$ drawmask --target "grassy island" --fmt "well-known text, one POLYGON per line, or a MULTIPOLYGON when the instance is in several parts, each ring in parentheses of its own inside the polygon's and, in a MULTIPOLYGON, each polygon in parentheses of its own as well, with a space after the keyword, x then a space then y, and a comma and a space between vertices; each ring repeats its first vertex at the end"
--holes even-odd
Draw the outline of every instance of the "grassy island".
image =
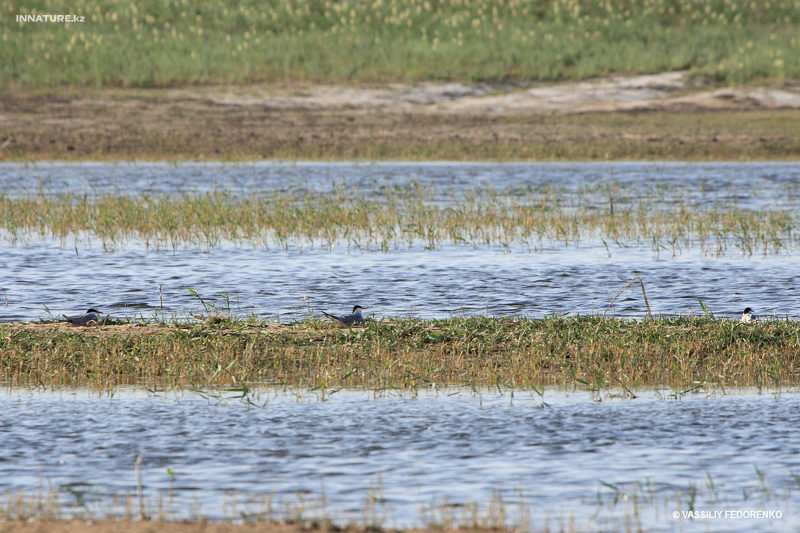
POLYGON ((83 385, 102 388, 125 384, 174 387, 227 386, 245 387, 254 383, 333 389, 346 387, 411 389, 454 384, 527 389, 556 384, 603 389, 666 385, 681 390, 707 386, 773 387, 797 383, 800 360, 800 322, 773 320, 748 324, 711 318, 677 317, 640 321, 605 318, 600 316, 554 317, 540 319, 471 317, 440 320, 384 319, 351 329, 337 328, 327 322, 312 318, 292 325, 227 319, 216 316, 204 323, 114 324, 97 327, 70 328, 62 324, 13 324, 0 326, 0 379, 7 383, 28 386, 83 385))

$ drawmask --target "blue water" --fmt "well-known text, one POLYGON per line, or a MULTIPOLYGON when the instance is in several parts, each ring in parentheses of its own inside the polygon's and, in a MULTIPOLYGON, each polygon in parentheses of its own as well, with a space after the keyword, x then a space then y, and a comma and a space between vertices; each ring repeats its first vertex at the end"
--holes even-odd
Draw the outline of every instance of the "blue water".
POLYGON ((249 397, 258 408, 238 400, 187 392, 152 394, 123 388, 114 393, 7 391, 0 396, 0 489, 36 494, 44 487, 53 487, 67 508, 73 506, 75 491, 85 494, 85 507, 76 511, 119 512, 110 499, 135 494, 134 462, 140 453, 146 512, 155 513, 159 497, 165 505, 169 491, 174 495, 164 511, 173 519, 204 515, 213 519, 237 517, 230 504, 252 501, 249 512, 258 513, 263 495, 272 495, 276 516, 290 503, 327 501, 324 508, 309 503, 308 518, 325 515, 341 523, 361 518, 366 495, 380 493, 379 510, 384 527, 424 526, 420 505, 440 509, 444 500, 456 510, 476 501, 484 515, 492 498, 501 497, 513 522, 522 505, 529 510, 534 528, 543 528, 546 519, 573 518, 581 529, 619 530, 634 515, 633 499, 638 498, 638 519, 646 531, 796 531, 800 501, 800 486, 791 473, 800 474, 800 443, 795 434, 800 421, 800 395, 793 391, 783 393, 746 391, 725 396, 721 391, 675 396, 673 391, 639 391, 636 399, 624 399, 604 393, 551 390, 538 394, 453 389, 402 394, 342 391, 324 396, 319 392, 263 390, 249 397), (746 519, 675 520, 671 513, 688 510, 694 486, 694 511, 781 511, 781 520, 746 519))
POLYGON ((98 194, 106 193, 123 194, 206 192, 220 189, 247 196, 262 191, 327 191, 343 185, 358 193, 379 195, 386 186, 413 187, 419 186, 443 196, 475 189, 515 190, 551 186, 568 190, 613 184, 622 188, 637 187, 649 192, 680 190, 683 195, 700 203, 737 201, 744 209, 778 205, 795 206, 800 188, 800 165, 790 162, 716 163, 632 162, 593 163, 455 163, 440 162, 312 163, 284 163, 266 162, 244 163, 73 163, 54 162, 32 164, 0 163, 0 188, 7 196, 43 191, 50 194, 77 193, 98 194))
MULTIPOLYGON (((320 392, 263 390, 249 399, 260 406, 187 392, 154 394, 126 389, 101 394, 78 391, 35 392, 16 389, 0 393, 0 491, 56 492, 69 513, 123 513, 112 497, 135 494, 134 460, 141 454, 146 512, 155 515, 160 501, 170 518, 251 516, 266 509, 261 498, 271 494, 275 514, 304 499, 309 517, 328 516, 339 522, 362 520, 365 507, 386 527, 426 524, 420 506, 459 514, 475 501, 485 516, 490 501, 501 497, 513 521, 529 509, 534 529, 559 529, 573 517, 577 530, 720 531, 796 531, 800 467, 800 443, 797 438, 800 394, 745 393, 671 396, 672 391, 640 391, 635 401, 584 392, 546 391, 544 400, 535 394, 451 389, 399 394, 344 391, 321 398, 320 392), (689 508, 710 512, 780 511, 781 518, 672 518, 689 508)), ((798 254, 791 248, 777 255, 746 255, 733 248, 718 256, 690 247, 674 254, 639 243, 610 244, 545 242, 535 250, 522 246, 445 245, 430 251, 421 242, 385 252, 338 242, 331 249, 290 241, 286 247, 228 243, 157 249, 129 239, 108 250, 92 235, 60 241, 37 237, 15 242, 0 238, 0 321, 34 320, 95 307, 117 318, 205 312, 188 287, 225 312, 284 321, 366 305, 371 316, 542 315, 601 313, 633 275, 643 279, 653 314, 701 314, 700 299, 714 315, 736 317, 746 305, 767 317, 800 317, 798 254)), ((557 187, 577 195, 585 189, 609 187, 666 208, 677 199, 699 209, 734 202, 744 210, 800 210, 800 166, 791 163, 433 164, 156 164, 56 163, 25 165, 0 163, 0 189, 6 196, 41 190, 47 193, 126 194, 200 192, 222 188, 238 196, 278 190, 324 192, 339 186, 379 201, 387 187, 423 187, 434 202, 492 189, 509 198, 517 191, 557 187)), ((621 292, 607 313, 630 318, 647 314, 640 287, 621 292)))
MULTIPOLYGON (((699 249, 654 249, 646 243, 610 243, 608 247, 594 240, 574 245, 546 241, 533 248, 518 243, 505 247, 475 243, 426 249, 424 242, 385 251, 355 246, 352 242, 334 244, 331 248, 290 241, 285 247, 227 243, 216 246, 146 246, 133 240, 106 246, 92 235, 62 240, 36 237, 14 243, 5 238, 0 246, 0 321, 34 320, 96 308, 116 318, 152 318, 156 314, 182 317, 205 310, 186 287, 196 290, 205 301, 231 313, 283 321, 299 319, 320 311, 343 312, 360 303, 376 318, 387 316, 445 317, 465 314, 513 315, 535 317, 552 314, 590 314, 604 311, 620 289, 634 276, 641 276, 653 314, 701 314, 700 301, 718 316, 736 316, 745 307, 753 307, 760 315, 797 318, 800 313, 798 254, 790 247, 778 255, 746 255, 735 247, 718 256, 699 249)), ((518 191, 557 187, 569 194, 606 186, 666 207, 679 196, 685 205, 704 207, 735 202, 743 209, 800 209, 800 164, 759 162, 700 164, 666 163, 495 164, 415 163, 338 164, 92 163, 0 164, 0 187, 8 196, 42 189, 49 194, 71 192, 127 194, 201 192, 220 187, 240 195, 276 190, 323 191, 342 186, 356 194, 379 199, 386 187, 423 187, 431 198, 441 200, 491 188, 511 197, 518 191)), ((643 317, 647 312, 640 289, 624 291, 607 312, 618 316, 643 317)))

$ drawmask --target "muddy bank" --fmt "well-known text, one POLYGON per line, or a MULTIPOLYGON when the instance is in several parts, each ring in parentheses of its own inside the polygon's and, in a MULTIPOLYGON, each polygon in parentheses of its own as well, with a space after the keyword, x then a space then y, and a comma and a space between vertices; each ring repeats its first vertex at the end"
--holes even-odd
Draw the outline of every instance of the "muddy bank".
POLYGON ((55 93, 16 93, 0 95, 0 160, 232 160, 275 159, 348 160, 357 159, 460 160, 583 160, 636 159, 683 160, 794 159, 800 157, 800 134, 795 126, 800 118, 800 89, 790 85, 783 88, 714 89, 691 87, 676 73, 660 75, 610 79, 556 86, 500 86, 451 84, 372 87, 273 86, 213 87, 137 90, 62 91, 55 93))

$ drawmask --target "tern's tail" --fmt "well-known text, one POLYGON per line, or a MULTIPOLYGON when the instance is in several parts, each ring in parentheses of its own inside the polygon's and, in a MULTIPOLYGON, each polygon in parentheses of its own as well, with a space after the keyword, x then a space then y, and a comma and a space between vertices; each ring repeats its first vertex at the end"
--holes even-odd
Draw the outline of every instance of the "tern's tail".
POLYGON ((341 322, 343 321, 337 316, 330 314, 326 312, 322 311, 323 314, 329 318, 336 321, 341 322))

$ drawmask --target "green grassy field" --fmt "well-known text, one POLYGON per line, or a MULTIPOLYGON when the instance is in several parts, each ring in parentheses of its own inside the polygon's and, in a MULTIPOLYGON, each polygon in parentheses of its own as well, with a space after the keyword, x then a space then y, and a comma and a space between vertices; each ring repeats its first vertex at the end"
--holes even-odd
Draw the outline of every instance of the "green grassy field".
POLYGON ((774 82, 800 78, 800 2, 794 0, 755 2, 732 0, 629 0, 587 1, 378 0, 371 2, 298 0, 244 1, 233 4, 219 0, 196 3, 185 0, 95 0, 79 3, 62 0, 7 1, 0 8, 0 35, 2 47, 0 87, 50 88, 62 85, 147 87, 186 84, 311 81, 336 83, 437 80, 508 81, 584 79, 614 73, 646 73, 682 69, 716 83, 733 84, 767 80, 774 82), (17 15, 83 15, 84 22, 17 22, 17 15))
MULTIPOLYGON (((555 185, 506 191, 452 191, 440 197, 422 187, 382 187, 372 196, 339 185, 329 192, 265 192, 241 198, 223 190, 200 194, 124 196, 111 194, 95 196, 68 194, 54 196, 41 192, 11 198, 0 192, 0 227, 6 231, 2 238, 13 243, 39 238, 53 238, 68 246, 98 239, 109 252, 135 238, 151 249, 176 249, 186 247, 212 248, 226 241, 251 246, 329 248, 335 245, 385 251, 422 245, 434 249, 444 245, 495 246, 536 251, 554 244, 570 246, 605 244, 606 248, 631 245, 650 247, 655 254, 676 255, 687 249, 699 249, 709 255, 735 252, 743 255, 785 253, 796 249, 800 236, 794 229, 800 224, 797 211, 786 207, 757 210, 744 209, 734 201, 697 206, 697 199, 680 187, 625 187, 612 183, 584 187, 579 191, 567 191, 555 185)), ((789 197, 799 191, 786 190, 789 197)))
POLYGON ((554 384, 632 390, 637 387, 663 385, 682 390, 700 387, 757 386, 777 387, 797 383, 800 360, 800 323, 786 319, 749 324, 709 318, 672 317, 638 322, 592 316, 540 319, 474 317, 439 320, 389 319, 368 322, 363 328, 341 329, 314 317, 288 326, 254 320, 213 319, 194 323, 124 324, 90 328, 67 328, 54 325, 0 325, 0 382, 24 386, 83 385, 100 388, 124 384, 159 385, 176 388, 233 385, 245 392, 249 384, 298 386, 323 391, 345 387, 416 389, 434 384, 527 389, 554 384))

